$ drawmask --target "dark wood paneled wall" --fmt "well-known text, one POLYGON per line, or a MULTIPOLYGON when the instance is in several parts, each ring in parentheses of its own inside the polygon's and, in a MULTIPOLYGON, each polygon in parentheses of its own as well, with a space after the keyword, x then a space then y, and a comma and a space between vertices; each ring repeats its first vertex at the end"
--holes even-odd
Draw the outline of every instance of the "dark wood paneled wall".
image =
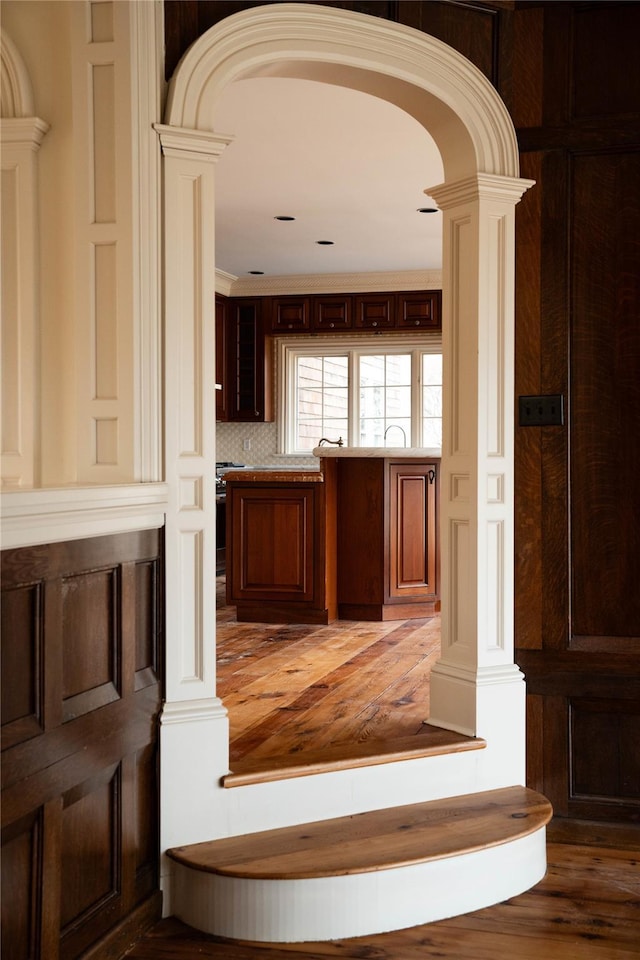
MULTIPOLYGON (((640 279, 640 73, 636 67, 640 4, 632 2, 459 2, 399 1, 332 4, 394 20, 436 36, 468 57, 496 86, 513 117, 521 150, 521 174, 536 181, 517 209, 516 320, 516 395, 563 393, 567 411, 565 427, 516 428, 516 655, 527 676, 529 781, 552 800, 558 817, 606 822, 640 823, 640 755, 637 749, 640 718, 640 312, 638 290, 640 279)), ((166 0, 167 76, 191 42, 214 23, 254 3, 166 0)))
POLYGON ((158 760, 156 724, 161 695, 162 623, 162 533, 156 530, 3 551, 2 564, 2 960, 74 958, 93 950, 98 957, 119 956, 132 933, 159 915, 158 760))
POLYGON ((640 78, 631 58, 632 37, 640 27, 640 5, 614 2, 546 4, 527 15, 541 41, 542 78, 529 122, 517 124, 524 176, 535 177, 537 198, 527 196, 519 211, 517 295, 517 393, 563 393, 568 404, 565 428, 517 428, 517 548, 516 641, 529 695, 529 776, 553 802, 556 815, 574 820, 640 824, 640 755, 637 750, 640 716, 640 514, 639 510, 640 426, 640 78))

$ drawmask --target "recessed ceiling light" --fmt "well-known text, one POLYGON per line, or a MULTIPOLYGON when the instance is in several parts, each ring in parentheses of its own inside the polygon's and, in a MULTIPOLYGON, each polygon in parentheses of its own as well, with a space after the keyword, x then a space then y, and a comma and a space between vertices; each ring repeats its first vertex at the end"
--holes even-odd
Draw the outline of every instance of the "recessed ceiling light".
POLYGON ((258 270, 251 270, 247 272, 252 275, 264 275, 264 271, 258 270))
POLYGON ((425 207, 421 208, 418 208, 417 212, 424 213, 435 213, 439 212, 437 208, 429 207, 425 207))
POLYGON ((333 245, 335 241, 325 240, 319 240, 315 242, 319 245, 333 245))
POLYGON ((284 215, 279 215, 274 217, 275 220, 282 221, 295 221, 296 218, 292 216, 284 215))

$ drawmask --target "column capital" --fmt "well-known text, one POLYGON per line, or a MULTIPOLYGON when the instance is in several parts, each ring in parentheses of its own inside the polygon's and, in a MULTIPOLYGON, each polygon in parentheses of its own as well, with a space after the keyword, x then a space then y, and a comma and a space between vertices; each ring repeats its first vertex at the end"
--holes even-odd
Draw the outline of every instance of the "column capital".
POLYGON ((225 148, 236 138, 231 135, 218 134, 211 131, 206 131, 190 129, 161 124, 154 124, 154 128, 159 135, 163 156, 216 163, 225 148))
POLYGON ((21 147, 28 146, 35 152, 39 149, 46 134, 50 128, 47 122, 37 117, 11 117, 0 119, 0 139, 4 147, 11 145, 21 147))
POLYGON ((425 190, 425 194, 433 198, 441 209, 477 201, 481 199, 487 199, 514 204, 519 202, 524 193, 536 183, 532 180, 490 174, 481 173, 463 180, 451 183, 446 183, 425 190))

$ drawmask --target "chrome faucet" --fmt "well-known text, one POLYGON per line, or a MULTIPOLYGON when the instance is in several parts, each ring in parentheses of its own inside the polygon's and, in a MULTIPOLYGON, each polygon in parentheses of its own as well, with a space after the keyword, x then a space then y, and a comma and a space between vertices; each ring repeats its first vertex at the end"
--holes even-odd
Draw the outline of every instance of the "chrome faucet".
POLYGON ((398 429, 402 432, 403 436, 403 445, 406 449, 407 443, 406 432, 400 425, 396 424, 391 424, 385 429, 383 439, 386 440, 387 434, 390 429, 394 428, 398 429))
POLYGON ((319 442, 318 446, 321 446, 326 443, 336 445, 342 448, 343 444, 343 440, 341 436, 337 441, 336 440, 332 440, 325 438, 321 438, 319 442))

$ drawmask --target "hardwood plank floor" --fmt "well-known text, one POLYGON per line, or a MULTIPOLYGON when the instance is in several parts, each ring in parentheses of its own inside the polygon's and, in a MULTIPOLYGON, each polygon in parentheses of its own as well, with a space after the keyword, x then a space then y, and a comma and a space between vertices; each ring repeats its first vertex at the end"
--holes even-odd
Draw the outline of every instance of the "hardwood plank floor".
POLYGON ((337 621, 329 625, 237 623, 234 607, 226 606, 224 576, 217 577, 217 692, 230 712, 230 762, 264 760, 294 755, 304 751, 399 740, 425 733, 429 707, 429 673, 440 653, 440 616, 415 620, 376 622, 337 621))
POLYGON ((390 933, 328 942, 273 945, 230 942, 194 931, 172 917, 162 921, 126 954, 128 960, 280 960, 340 958, 344 960, 485 960, 631 960, 640 956, 640 851, 549 843, 548 848, 548 870, 545 878, 530 891, 494 906, 467 915, 390 933))

